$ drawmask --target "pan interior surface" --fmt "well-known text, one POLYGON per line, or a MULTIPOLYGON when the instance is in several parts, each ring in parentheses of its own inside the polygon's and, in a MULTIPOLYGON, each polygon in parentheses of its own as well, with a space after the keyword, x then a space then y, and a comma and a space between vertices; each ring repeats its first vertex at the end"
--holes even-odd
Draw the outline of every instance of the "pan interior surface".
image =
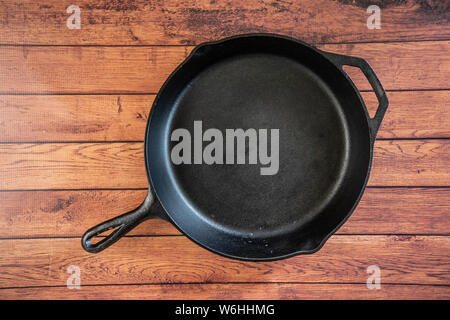
MULTIPOLYGON (((221 232, 258 239, 268 239, 295 232, 303 232, 309 224, 327 208, 339 192, 347 171, 350 146, 348 127, 342 105, 325 82, 305 65, 288 57, 270 53, 235 54, 213 64, 201 72, 180 91, 167 122, 167 138, 166 161, 170 161, 170 150, 178 143, 170 140, 170 133, 177 128, 184 128, 191 132, 194 139, 194 121, 201 121, 203 134, 209 128, 219 129, 225 142, 227 129, 267 129, 270 138, 271 129, 279 129, 278 171, 274 174, 262 175, 261 168, 269 167, 258 160, 256 164, 248 164, 251 147, 246 139, 245 164, 189 164, 170 164, 168 171, 176 186, 177 191, 200 221, 221 232)), ((267 145, 269 152, 274 150, 269 137, 267 145)), ((202 151, 209 142, 203 141, 202 151)), ((194 140, 190 146, 194 152, 194 140)))

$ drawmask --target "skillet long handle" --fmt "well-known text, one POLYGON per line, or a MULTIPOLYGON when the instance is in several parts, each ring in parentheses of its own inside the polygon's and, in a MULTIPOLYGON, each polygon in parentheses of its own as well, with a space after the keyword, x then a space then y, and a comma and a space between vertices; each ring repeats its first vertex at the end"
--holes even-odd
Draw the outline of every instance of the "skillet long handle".
POLYGON ((371 86, 375 93, 379 104, 375 116, 369 120, 370 127, 372 140, 374 141, 377 133, 387 109, 389 104, 389 102, 385 91, 374 71, 366 60, 356 57, 343 55, 327 52, 323 52, 330 60, 342 70, 342 66, 347 65, 356 67, 360 69, 366 77, 371 86))
POLYGON ((81 241, 82 243, 82 247, 87 251, 91 253, 97 253, 105 249, 116 242, 123 236, 143 221, 153 217, 150 210, 154 202, 154 196, 150 190, 143 203, 137 208, 129 212, 112 219, 106 221, 88 230, 83 236, 81 241), (110 234, 98 242, 94 244, 91 242, 92 238, 113 228, 117 229, 110 234))

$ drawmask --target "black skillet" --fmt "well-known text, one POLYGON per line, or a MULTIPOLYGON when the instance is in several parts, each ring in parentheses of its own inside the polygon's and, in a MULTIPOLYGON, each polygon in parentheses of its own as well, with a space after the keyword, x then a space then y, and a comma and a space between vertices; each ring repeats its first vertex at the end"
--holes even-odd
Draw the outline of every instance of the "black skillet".
POLYGON ((147 126, 145 144, 145 158, 150 191, 142 205, 134 210, 90 229, 83 235, 82 244, 85 250, 95 253, 108 247, 145 219, 158 217, 171 222, 183 233, 198 244, 214 252, 228 257, 249 260, 271 260, 317 251, 325 242, 348 218, 358 203, 366 185, 371 167, 372 151, 377 131, 388 106, 387 96, 374 72, 366 61, 359 58, 324 52, 297 40, 272 34, 248 34, 198 45, 186 60, 170 75, 155 99, 147 126), (172 131, 177 128, 191 129, 195 120, 203 120, 203 126, 224 131, 228 128, 279 128, 279 171, 273 175, 260 175, 260 166, 247 164, 243 165, 172 164, 170 156, 172 131), (365 74, 378 99, 379 105, 374 117, 370 118, 357 88, 342 69, 344 65, 358 67, 365 74), (113 228, 113 232, 95 244, 91 242, 91 238, 113 228))

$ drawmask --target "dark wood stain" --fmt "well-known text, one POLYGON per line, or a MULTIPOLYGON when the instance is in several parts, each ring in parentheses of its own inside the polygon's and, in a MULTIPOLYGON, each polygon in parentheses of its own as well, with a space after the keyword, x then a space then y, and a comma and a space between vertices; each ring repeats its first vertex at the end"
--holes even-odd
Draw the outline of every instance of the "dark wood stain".
POLYGON ((6 30, 0 36, 0 43, 67 44, 159 44, 193 44, 239 33, 250 32, 271 32, 294 36, 311 43, 336 42, 398 41, 427 39, 431 40, 448 39, 449 35, 445 27, 448 22, 448 2, 435 0, 403 0, 371 1, 367 0, 273 1, 254 0, 243 2, 236 0, 224 2, 202 0, 196 3, 184 2, 174 2, 169 5, 162 1, 129 0, 125 1, 102 1, 84 0, 79 4, 82 11, 82 23, 92 27, 79 29, 77 38, 70 32, 61 33, 60 26, 65 24, 67 14, 55 6, 30 3, 23 4, 18 0, 14 0, 7 3, 0 21, 6 30), (382 19, 389 22, 389 27, 368 33, 360 19, 367 16, 364 9, 371 4, 377 4, 384 10, 382 19), (443 25, 442 29, 428 27, 434 25, 443 25), (137 35, 135 30, 146 30, 137 35))
POLYGON ((450 21, 450 1, 446 0, 417 0, 420 6, 419 13, 423 13, 428 16, 431 16, 435 18, 434 22, 439 22, 439 20, 443 20, 441 22, 442 25, 447 25, 450 21))
POLYGON ((367 8, 372 5, 376 5, 382 9, 383 9, 400 6, 408 4, 409 0, 337 0, 338 2, 346 5, 350 5, 355 6, 366 9, 367 8))
POLYGON ((56 199, 56 203, 49 204, 49 205, 50 206, 41 208, 42 211, 48 213, 55 213, 66 209, 75 201, 75 197, 71 196, 67 199, 64 199, 60 198, 56 199))
POLYGON ((342 4, 354 6, 366 9, 367 8, 372 5, 376 5, 382 9, 387 9, 395 7, 402 7, 416 5, 417 7, 416 12, 420 15, 425 15, 429 17, 432 17, 434 22, 439 22, 443 24, 447 24, 450 20, 450 1, 446 0, 413 0, 415 1, 407 0, 335 0, 342 4))
POLYGON ((117 99, 118 111, 116 112, 121 113, 122 111, 122 106, 121 102, 120 98, 121 100, 120 95, 117 99))
POLYGON ((87 10, 103 10, 110 11, 108 10, 124 12, 129 11, 133 11, 140 10, 139 6, 138 1, 132 0, 102 0, 100 1, 96 1, 92 3, 85 4, 83 8, 87 10))

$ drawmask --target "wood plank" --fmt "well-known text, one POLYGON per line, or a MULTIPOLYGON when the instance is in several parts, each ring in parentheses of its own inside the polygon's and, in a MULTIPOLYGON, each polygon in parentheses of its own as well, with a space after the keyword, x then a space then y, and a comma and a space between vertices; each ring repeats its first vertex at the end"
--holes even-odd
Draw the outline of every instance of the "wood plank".
MULTIPOLYGON (((145 198, 148 190, 93 190, 91 191, 37 191, 15 192, 0 192, 0 238, 41 237, 69 237, 80 236, 90 227, 99 223, 103 219, 108 219, 136 208, 145 198)), ((180 234, 175 227, 162 219, 152 219, 142 224, 129 234, 136 235, 171 235, 180 234)))
MULTIPOLYGON (((185 46, 176 47, 31 47, 1 46, 0 51, 0 93, 156 93, 167 77, 193 48, 185 46)), ((399 43, 371 43, 340 45, 324 45, 319 47, 328 51, 354 55, 367 59, 377 73, 385 89, 393 90, 406 89, 448 89, 448 80, 450 76, 450 41, 431 41, 429 42, 399 43)), ((352 70, 348 72, 354 79, 360 90, 372 90, 361 73, 352 70)))
POLYGON ((450 227, 450 189, 435 188, 431 189, 423 188, 388 188, 384 189, 367 188, 357 208, 349 219, 338 232, 341 234, 354 233, 369 234, 373 233, 398 234, 448 234, 450 227))
MULTIPOLYGON (((144 139, 147 116, 154 99, 154 95, 55 95, 46 96, 0 95, 0 142, 79 141, 139 141, 144 139)), ((450 137, 450 90, 445 91, 425 91, 389 92, 390 105, 378 134, 378 138, 435 138, 450 137)), ((377 106, 376 98, 372 92, 363 92, 362 95, 372 115, 377 106)))
MULTIPOLYGON (((34 144, 0 144, 0 190, 37 189, 58 189, 147 188, 147 182, 143 151, 143 143, 56 143, 34 144)), ((448 169, 450 165, 450 140, 380 140, 375 143, 373 166, 369 185, 374 186, 450 186, 450 173, 448 169)))
POLYGON ((288 282, 367 283, 367 266, 374 265, 380 266, 382 283, 417 284, 449 284, 450 276, 448 272, 450 265, 448 253, 450 249, 450 237, 432 236, 356 236, 334 235, 319 252, 311 255, 304 255, 273 262, 250 262, 228 259, 209 252, 186 238, 177 236, 124 238, 106 250, 98 254, 87 253, 81 248, 80 239, 56 239, 0 240, 1 262, 0 287, 53 286, 65 286, 68 277, 67 268, 71 265, 77 265, 81 269, 82 285, 105 284, 128 284, 171 283, 288 282))
POLYGON ((0 145, 0 189, 25 189, 46 188, 87 188, 94 185, 105 185, 105 188, 128 188, 133 185, 135 187, 147 187, 143 150, 143 143, 50 143, 48 144, 10 144, 0 145))
POLYGON ((154 95, 97 95, 93 96, 87 95, 27 96, 14 96, 2 95, 0 99, 0 141, 5 142, 71 141, 136 141, 143 140, 149 111, 154 99, 154 95))
MULTIPOLYGON (((384 88, 388 90, 405 89, 428 89, 447 88, 450 75, 450 45, 450 41, 444 41, 440 42, 396 43, 378 43, 363 45, 350 44, 334 45, 323 45, 318 47, 322 50, 364 58, 368 61, 376 73, 384 88)), ((361 71, 355 68, 345 68, 347 72, 360 90, 369 90, 371 87, 361 71)))
MULTIPOLYGON (((133 209, 144 200, 147 190, 92 190, 90 191, 42 191, 0 192, 0 238, 55 237, 79 237, 89 228, 101 222, 133 209)), ((450 188, 392 188, 380 189, 368 188, 357 208, 348 221, 338 230, 337 234, 447 234, 450 229, 450 188)), ((129 235, 180 235, 179 231, 165 220, 154 219, 145 222, 132 231, 129 235)))
POLYGON ((184 59, 193 47, 147 47, 143 48, 113 47, 0 47, 0 92, 7 93, 120 93, 128 92, 149 93, 156 93, 167 77, 184 59))
POLYGON ((368 184, 374 186, 415 186, 434 186, 449 186, 450 184, 450 152, 450 140, 408 140, 404 141, 378 141, 375 143, 372 169, 368 184))
POLYGON ((309 1, 305 0, 272 2, 263 0, 254 0, 244 1, 232 0, 228 2, 199 0, 153 2, 149 3, 144 0, 111 3, 106 1, 82 0, 76 2, 81 9, 81 30, 69 30, 66 26, 66 21, 70 14, 66 13, 66 8, 73 3, 67 0, 59 1, 3 1, 0 16, 1 26, 0 43, 41 44, 174 44, 195 43, 241 33, 256 32, 269 32, 280 33, 300 38, 310 42, 373 41, 431 39, 446 39, 450 36, 448 4, 435 1, 402 1, 374 2, 382 8, 381 29, 369 30, 366 24, 369 14, 365 11, 370 4, 366 1, 328 0, 309 1))
POLYGON ((450 286, 412 285, 399 285, 381 284, 381 290, 368 290, 365 284, 322 284, 300 283, 291 283, 237 284, 232 284, 179 284, 145 285, 95 286, 85 286, 78 290, 70 290, 65 287, 45 287, 4 289, 0 290, 0 299, 18 299, 22 300, 49 299, 65 300, 78 299, 116 299, 125 300, 129 299, 146 300, 182 300, 188 298, 194 300, 204 300, 208 299, 219 300, 243 300, 247 299, 282 300, 307 300, 311 299, 318 300, 340 299, 347 300, 369 299, 422 300, 444 300, 450 298, 450 286))
MULTIPOLYGON (((418 92, 388 92, 389 102, 389 106, 376 138, 437 138, 450 137, 450 91, 420 91, 418 92)), ((375 95, 371 92, 362 92, 362 96, 366 104, 370 114, 374 115, 378 104, 375 95)))

